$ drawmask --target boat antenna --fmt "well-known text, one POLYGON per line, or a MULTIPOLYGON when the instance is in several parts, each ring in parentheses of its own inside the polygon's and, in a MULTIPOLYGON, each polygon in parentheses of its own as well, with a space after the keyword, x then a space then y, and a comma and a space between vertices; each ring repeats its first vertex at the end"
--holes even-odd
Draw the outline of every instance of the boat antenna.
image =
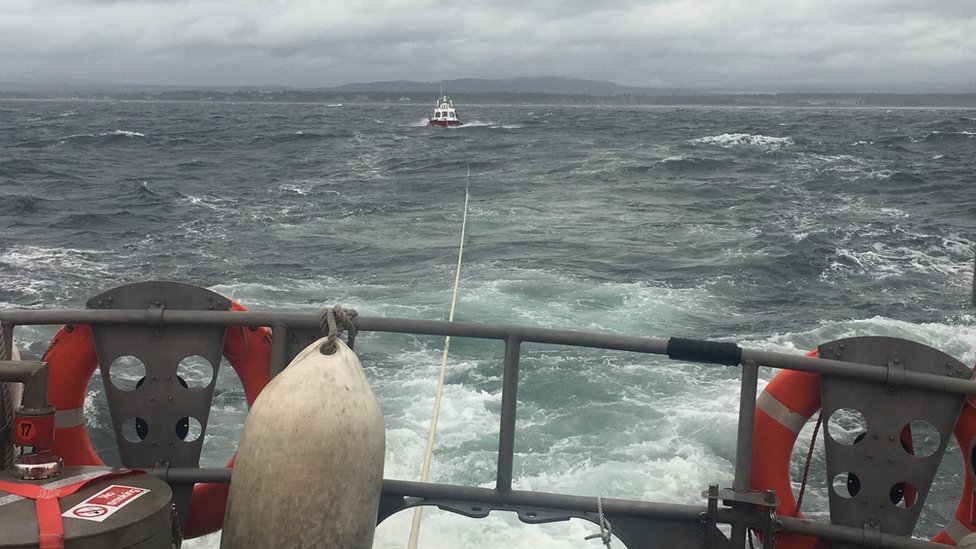
MULTIPOLYGON (((433 446, 446 372, 446 366, 450 343, 450 336, 445 336, 443 351, 431 420, 421 473, 421 482, 427 482, 429 474, 433 446)), ((448 318, 448 322, 453 322, 460 279, 469 197, 470 166, 469 164, 465 189, 462 219, 460 233, 460 241, 455 272, 455 276, 448 318)), ((419 530, 423 506, 417 506, 415 510, 407 549, 416 549, 419 535, 419 530)))

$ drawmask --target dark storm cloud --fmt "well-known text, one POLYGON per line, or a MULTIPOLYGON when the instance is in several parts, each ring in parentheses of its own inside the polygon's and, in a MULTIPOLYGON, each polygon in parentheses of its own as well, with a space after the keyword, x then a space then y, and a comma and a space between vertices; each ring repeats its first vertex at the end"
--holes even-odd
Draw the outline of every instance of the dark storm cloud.
POLYGON ((630 85, 732 87, 830 84, 883 87, 916 84, 958 88, 976 81, 976 51, 970 39, 976 34, 976 3, 971 0, 928 2, 893 0, 796 0, 554 1, 509 1, 474 3, 393 0, 362 2, 295 0, 194 1, 6 0, 0 9, 0 79, 79 78, 137 83, 180 84, 275 84, 301 86, 328 86, 354 81, 397 79, 434 80, 464 77, 499 77, 558 75, 610 80, 630 85))

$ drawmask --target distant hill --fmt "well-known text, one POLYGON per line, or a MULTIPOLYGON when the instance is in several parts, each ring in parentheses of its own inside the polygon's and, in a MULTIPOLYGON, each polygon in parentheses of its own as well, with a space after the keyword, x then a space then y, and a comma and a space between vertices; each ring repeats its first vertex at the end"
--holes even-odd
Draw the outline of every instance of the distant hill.
POLYGON ((407 81, 403 80, 349 84, 330 88, 321 88, 316 91, 378 93, 426 93, 437 94, 442 90, 448 94, 481 94, 496 93, 519 94, 574 95, 604 96, 684 94, 687 90, 645 88, 622 86, 611 82, 561 77, 524 77, 507 79, 491 79, 469 78, 429 82, 407 81))
POLYGON ((52 98, 197 101, 250 101, 344 103, 432 103, 441 90, 467 105, 490 104, 704 105, 724 106, 829 107, 931 107, 976 108, 976 93, 883 93, 830 91, 826 90, 765 92, 676 88, 628 87, 605 81, 560 77, 529 77, 506 79, 469 78, 430 82, 408 81, 404 80, 350 84, 327 88, 308 89, 277 86, 219 86, 141 85, 86 81, 4 82, 0 76, 0 98, 52 98))

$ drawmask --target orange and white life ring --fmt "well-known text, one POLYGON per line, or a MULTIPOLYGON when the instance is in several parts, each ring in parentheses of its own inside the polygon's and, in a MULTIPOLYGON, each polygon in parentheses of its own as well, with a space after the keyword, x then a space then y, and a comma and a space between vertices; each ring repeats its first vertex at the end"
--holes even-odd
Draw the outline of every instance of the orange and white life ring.
MULTIPOLYGON (((770 381, 757 399, 755 415, 750 482, 750 489, 761 491, 772 488, 781 502, 776 510, 777 515, 802 518, 793 492, 789 469, 791 455, 799 432, 810 418, 821 408, 819 376, 814 373, 791 370, 783 370, 770 381)), ((952 522, 931 541, 954 546, 963 536, 976 531, 976 490, 973 479, 973 471, 969 470, 965 475, 963 493, 952 522)), ((967 400, 954 428, 954 435, 963 453, 964 463, 970 463, 970 456, 976 444, 976 405, 973 398, 967 400)), ((830 547, 829 543, 814 537, 785 532, 777 534, 775 546, 790 549, 821 549, 830 547)), ((911 445, 910 435, 903 432, 902 445, 911 445)), ((814 357, 818 355, 815 349, 805 355, 814 357)), ((906 491, 905 498, 913 497, 906 491)))
POLYGON ((976 450, 976 402, 972 397, 967 399, 954 428, 953 433, 962 454, 962 461, 966 470, 963 476, 964 480, 962 494, 953 517, 941 532, 932 538, 931 541, 948 545, 956 545, 966 536, 976 531, 976 486, 974 486, 974 469, 973 457, 976 450))
MULTIPOLYGON (((56 334, 43 358, 48 363, 49 371, 48 397, 50 404, 56 408, 55 422, 56 426, 55 441, 49 449, 62 458, 66 465, 105 465, 92 446, 86 429, 83 408, 89 381, 99 366, 90 325, 75 324, 63 326, 56 334)), ((223 355, 229 361, 242 383, 247 403, 251 405, 270 379, 271 331, 264 327, 232 327, 227 328, 224 340, 223 355)), ((184 536, 191 539, 221 529, 229 485, 223 483, 195 484, 190 503, 184 536)), ((245 307, 232 300, 231 311, 246 311, 245 307)), ((234 466, 232 457, 226 467, 234 466)))
MULTIPOLYGON (((818 374, 784 369, 772 379, 757 398, 754 425, 750 482, 750 489, 761 491, 773 488, 780 501, 775 513, 783 516, 802 517, 797 508, 797 502, 793 493, 789 468, 792 451, 799 433, 810 417, 821 408, 819 378, 818 374)), ((787 532, 776 535, 776 546, 792 549, 814 549, 820 540, 816 538, 787 532)), ((815 350, 806 356, 816 356, 815 350)))

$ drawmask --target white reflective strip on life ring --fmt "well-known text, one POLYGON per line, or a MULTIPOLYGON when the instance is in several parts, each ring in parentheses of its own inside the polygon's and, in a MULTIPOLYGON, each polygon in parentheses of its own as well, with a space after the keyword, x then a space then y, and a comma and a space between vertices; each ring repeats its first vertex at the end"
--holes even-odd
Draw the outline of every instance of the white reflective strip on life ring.
POLYGON ((56 410, 55 417, 55 428, 58 429, 74 427, 85 423, 83 406, 77 408, 60 410, 56 410))
POLYGON ((943 530, 948 536, 952 538, 955 543, 958 543, 964 537, 972 533, 973 532, 969 528, 954 517, 946 524, 943 530))
MULTIPOLYGON (((73 476, 62 478, 52 482, 43 485, 43 488, 51 490, 79 482, 92 479, 106 474, 109 470, 106 468, 101 468, 97 470, 85 472, 73 476)), ((0 497, 0 506, 6 505, 24 499, 23 497, 11 494, 0 497)))
POLYGON ((779 401, 768 392, 764 391, 757 397, 756 406, 777 422, 794 432, 799 433, 809 418, 792 411, 785 405, 779 401))

